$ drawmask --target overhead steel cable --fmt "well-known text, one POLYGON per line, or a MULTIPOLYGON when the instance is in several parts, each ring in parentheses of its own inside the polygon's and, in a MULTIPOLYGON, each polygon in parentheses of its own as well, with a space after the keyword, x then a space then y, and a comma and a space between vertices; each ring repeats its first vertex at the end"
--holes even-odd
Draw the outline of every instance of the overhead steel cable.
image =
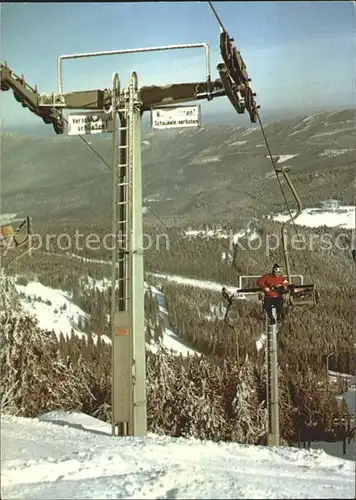
POLYGON ((216 18, 221 28, 224 32, 228 32, 227 31, 224 26, 221 19, 217 13, 211 1, 208 1, 208 3, 216 18))
MULTIPOLYGON (((112 166, 97 152, 95 148, 93 148, 89 142, 81 135, 77 135, 89 148, 106 166, 111 172, 112 170, 112 166)), ((146 206, 147 210, 152 213, 153 216, 164 226, 167 231, 169 229, 168 228, 164 223, 155 213, 151 208, 151 207, 146 206)), ((64 123, 65 121, 68 125, 68 121, 66 118, 62 116, 64 123)))
MULTIPOLYGON (((78 135, 78 136, 90 149, 105 165, 112 173, 112 167, 100 154, 91 145, 82 135, 78 135)), ((146 207, 147 209, 159 223, 161 223, 167 232, 169 232, 170 228, 168 226, 155 212, 151 207, 147 206, 146 207)), ((210 252, 214 259, 216 258, 214 251, 209 245, 208 247, 210 252)), ((62 117, 64 122, 65 121, 68 125, 68 119, 67 121, 65 117, 62 117)), ((224 248, 223 246, 219 240, 220 245, 224 248)))
MULTIPOLYGON (((278 170, 275 164, 272 153, 262 122, 261 118, 257 109, 256 108, 255 113, 258 121, 263 137, 265 144, 269 154, 269 158, 276 174, 277 180, 287 208, 293 226, 297 236, 299 234, 295 223, 293 219, 292 213, 280 179, 278 170)), ((221 19, 217 13, 210 0, 208 3, 214 15, 222 30, 226 33, 227 32, 221 19)), ((310 275, 312 280, 314 281, 313 273, 309 265, 307 257, 303 248, 302 252, 306 268, 310 275)), ((292 264, 295 265, 295 263, 292 264)))
MULTIPOLYGON (((270 160, 276 174, 277 180, 285 202, 290 218, 292 219, 291 222, 294 228, 296 235, 300 234, 299 233, 294 220, 293 219, 292 212, 290 207, 282 185, 278 170, 274 161, 270 146, 263 126, 262 121, 258 112, 257 113, 257 117, 266 147, 268 151, 270 160)), ((302 252, 307 271, 308 271, 312 280, 314 282, 314 276, 312 271, 309 265, 307 257, 304 249, 302 249, 302 252)), ((293 263, 295 267, 295 263, 293 262, 293 263)))

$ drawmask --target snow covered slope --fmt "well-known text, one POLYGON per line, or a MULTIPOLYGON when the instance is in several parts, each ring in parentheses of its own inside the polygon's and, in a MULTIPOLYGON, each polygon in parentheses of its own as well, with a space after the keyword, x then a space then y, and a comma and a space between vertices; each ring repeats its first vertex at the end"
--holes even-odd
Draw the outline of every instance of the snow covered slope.
MULTIPOLYGON (((183 344, 179 336, 169 329, 169 328, 165 328, 163 332, 163 338, 161 344, 167 349, 178 355, 187 356, 197 355, 200 356, 199 351, 188 347, 183 344)), ((157 352, 158 348, 158 344, 150 343, 151 344, 146 344, 146 348, 153 352, 157 352)))
POLYGON ((99 499, 152 499, 177 498, 216 499, 235 498, 246 499, 355 498, 355 462, 332 457, 319 450, 303 450, 283 447, 273 448, 241 445, 233 443, 214 443, 182 438, 177 439, 150 435, 146 438, 122 438, 109 436, 110 426, 93 418, 79 414, 67 414, 63 412, 55 412, 43 418, 48 421, 2 416, 2 451, 1 496, 4 500, 99 499))
MULTIPOLYGON (((54 331, 59 339, 61 331, 65 337, 70 337, 72 332, 79 337, 86 337, 86 333, 79 330, 77 322, 81 319, 87 319, 88 315, 79 307, 73 303, 71 295, 63 290, 52 288, 44 285, 39 282, 32 281, 24 285, 16 284, 16 288, 21 297, 21 302, 24 310, 38 319, 40 328, 46 329, 54 331)), ((168 349, 178 354, 186 355, 200 354, 195 350, 184 345, 177 334, 167 327, 163 331, 162 344, 168 349)), ((101 280, 92 281, 91 286, 94 286, 101 290, 105 289, 111 282, 105 278, 101 280)), ((156 287, 150 286, 151 290, 153 294, 162 300, 164 296, 156 287)), ((160 304, 159 306, 160 314, 168 316, 168 311, 160 304)), ((147 348, 153 351, 157 350, 157 345, 153 344, 147 344, 147 348)), ((102 334, 101 339, 107 343, 111 343, 110 338, 102 334)), ((97 335, 92 331, 93 342, 96 343, 97 335)), ((148 291, 148 284, 146 288, 148 291)))
MULTIPOLYGON (((309 208, 304 209, 295 222, 298 225, 309 227, 339 227, 351 229, 355 228, 356 213, 355 212, 355 206, 351 205, 342 205, 336 200, 330 200, 323 203, 321 207, 309 208)), ((239 238, 248 237, 251 241, 257 237, 253 228, 242 229, 236 233, 230 232, 226 230, 206 227, 205 229, 190 229, 184 232, 184 237, 187 239, 195 237, 199 237, 204 238, 207 242, 210 239, 220 239, 227 238, 236 243, 239 238)), ((283 214, 270 214, 268 217, 278 222, 283 222, 289 218, 289 215, 283 214)), ((279 157, 279 163, 293 155, 283 155, 279 157)), ((275 176, 275 172, 267 173, 267 177, 275 176)))
MULTIPOLYGON (((323 226, 330 227, 338 227, 350 229, 355 229, 355 221, 356 215, 354 206, 340 206, 333 209, 320 208, 304 209, 295 221, 295 224, 310 227, 319 227, 323 226)), ((274 217, 275 221, 282 222, 289 219, 289 215, 279 214, 274 217)))
MULTIPOLYGON (((16 291, 20 294, 22 307, 28 313, 36 317, 39 323, 39 327, 44 329, 53 330, 59 339, 61 331, 65 337, 70 337, 72 332, 79 337, 86 337, 86 334, 78 329, 78 323, 80 319, 87 319, 88 315, 79 307, 73 303, 71 295, 63 290, 51 288, 36 281, 31 281, 24 285, 16 284, 16 291)), ((107 343, 111 341, 107 336, 101 336, 101 339, 107 343)), ((95 343, 97 339, 96 334, 92 332, 93 340, 95 343)))
POLYGON ((33 281, 23 285, 16 284, 16 288, 22 299, 21 303, 25 311, 35 316, 39 321, 39 326, 44 329, 53 330, 58 335, 62 332, 64 336, 70 336, 72 330, 81 338, 84 334, 78 330, 77 325, 80 319, 87 319, 88 315, 72 302, 70 294, 59 289, 54 289, 37 282, 33 281))

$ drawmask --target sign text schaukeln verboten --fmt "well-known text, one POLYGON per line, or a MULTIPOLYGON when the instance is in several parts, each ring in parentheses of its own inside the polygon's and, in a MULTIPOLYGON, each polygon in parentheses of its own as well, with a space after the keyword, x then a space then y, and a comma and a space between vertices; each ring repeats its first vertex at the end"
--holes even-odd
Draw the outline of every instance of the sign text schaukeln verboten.
POLYGON ((181 106, 158 108, 151 108, 151 121, 152 129, 162 129, 186 127, 198 127, 201 125, 200 112, 200 105, 193 105, 189 106, 181 106))
POLYGON ((83 113, 73 114, 69 115, 68 120, 68 135, 96 134, 100 133, 113 132, 113 123, 111 114, 108 114, 104 112, 98 112, 96 113, 83 113))

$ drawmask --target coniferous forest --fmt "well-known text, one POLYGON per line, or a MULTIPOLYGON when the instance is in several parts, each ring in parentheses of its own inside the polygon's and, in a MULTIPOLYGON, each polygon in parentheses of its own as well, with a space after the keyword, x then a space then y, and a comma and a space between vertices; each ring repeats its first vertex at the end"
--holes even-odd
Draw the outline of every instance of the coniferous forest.
MULTIPOLYGON (((268 272, 274 262, 283 262, 280 247, 266 254, 266 248, 252 249, 246 237, 234 251, 223 238, 185 237, 183 227, 165 228, 166 241, 145 250, 146 284, 160 285, 165 298, 170 328, 194 354, 184 356, 170 351, 160 343, 162 323, 156 297, 147 289, 145 297, 146 344, 158 342, 156 350, 146 349, 148 424, 149 431, 176 436, 193 436, 197 438, 263 444, 266 440, 266 365, 264 351, 256 350, 256 342, 264 330, 264 317, 258 299, 236 300, 228 316, 234 328, 229 328, 224 321, 226 306, 219 291, 193 287, 160 278, 154 274, 169 274, 238 286, 237 276, 268 272)), ((35 251, 11 264, 5 274, 15 277, 18 286, 35 280, 50 288, 65 290, 87 315, 76 325, 86 336, 80 339, 74 332, 69 339, 41 329, 33 317, 21 309, 19 300, 44 300, 16 295, 12 281, 2 280, 8 288, 3 300, 1 322, 2 409, 23 416, 33 416, 58 408, 79 410, 105 420, 110 421, 111 387, 111 347, 106 338, 111 336, 110 314, 111 282, 110 252, 104 249, 77 251, 64 251, 52 245, 35 251)), ((317 284, 320 296, 319 302, 311 311, 296 307, 288 309, 286 320, 278 335, 281 438, 284 443, 340 440, 352 437, 355 429, 345 404, 338 404, 335 395, 346 389, 343 381, 331 387, 327 377, 327 357, 329 370, 350 374, 355 374, 354 303, 353 262, 346 244, 351 235, 347 230, 331 229, 330 237, 346 243, 325 250, 315 237, 313 249, 289 250, 293 274, 303 274, 305 282, 317 284)), ((261 240, 273 232, 277 234, 279 224, 266 220, 255 223, 261 240)), ((74 234, 77 225, 69 223, 51 227, 51 234, 74 234)), ((144 228, 153 240, 163 233, 162 227, 152 224, 144 228)), ((87 225, 80 231, 105 235, 106 228, 87 225)), ((313 234, 325 234, 324 228, 302 230, 306 238, 313 234)), ((44 226, 38 230, 44 237, 49 228, 44 226)))

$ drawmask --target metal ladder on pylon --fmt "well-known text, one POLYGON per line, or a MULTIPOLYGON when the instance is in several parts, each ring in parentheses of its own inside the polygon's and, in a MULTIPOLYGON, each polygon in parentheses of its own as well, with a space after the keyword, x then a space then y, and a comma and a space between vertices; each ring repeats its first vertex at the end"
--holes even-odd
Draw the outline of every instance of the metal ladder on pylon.
POLYGON ((142 189, 140 131, 142 111, 142 104, 138 87, 137 74, 132 72, 128 90, 120 91, 118 73, 114 75, 113 82, 112 111, 114 124, 112 173, 113 215, 112 227, 117 242, 112 251, 112 365, 112 435, 126 435, 145 436, 147 431, 146 376, 145 353, 144 290, 143 256, 142 241, 142 189), (116 126, 118 114, 120 118, 120 128, 116 126), (119 288, 119 297, 117 297, 117 284, 119 288))
POLYGON ((116 168, 118 181, 116 185, 117 189, 116 200, 116 219, 117 223, 116 234, 116 263, 118 270, 117 284, 119 289, 118 311, 129 311, 130 289, 129 291, 130 270, 131 233, 132 221, 132 179, 133 157, 133 129, 132 114, 134 103, 134 91, 132 82, 130 82, 129 90, 124 90, 120 97, 121 104, 117 111, 120 117, 120 125, 115 133, 119 135, 119 139, 117 147, 119 160, 116 168))

